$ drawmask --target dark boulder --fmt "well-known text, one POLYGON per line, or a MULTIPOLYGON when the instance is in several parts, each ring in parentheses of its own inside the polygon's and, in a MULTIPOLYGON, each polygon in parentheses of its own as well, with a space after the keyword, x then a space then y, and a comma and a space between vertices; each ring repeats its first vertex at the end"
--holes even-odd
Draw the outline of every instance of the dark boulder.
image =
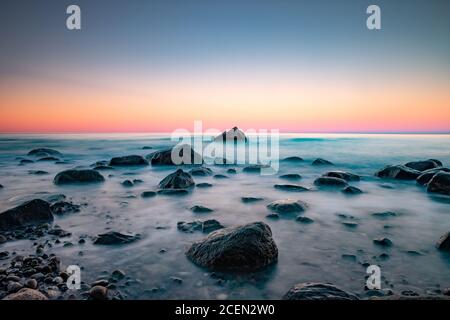
POLYGON ((440 168, 436 168, 423 171, 421 175, 418 178, 417 176, 416 182, 421 185, 426 185, 432 178, 436 173, 441 172, 450 172, 450 169, 443 167, 438 167, 440 168))
POLYGON ((112 158, 109 163, 110 166, 145 166, 149 164, 148 161, 141 156, 137 155, 128 155, 130 156, 116 157, 112 158))
POLYGON ((339 178, 348 181, 359 181, 360 179, 360 177, 358 175, 347 172, 341 171, 331 171, 326 173, 322 176, 326 177, 330 177, 339 178))
POLYGON ((279 176, 280 179, 291 180, 299 180, 301 179, 301 175, 299 174, 286 174, 279 176))
POLYGON ((320 158, 315 159, 312 163, 312 165, 320 166, 321 165, 334 165, 333 163, 327 160, 320 158))
POLYGON ((127 244, 135 241, 141 238, 140 237, 139 235, 128 235, 117 232, 112 232, 112 231, 107 233, 98 235, 95 239, 93 243, 99 245, 112 245, 127 244))
POLYGON ((121 183, 122 186, 127 187, 133 187, 134 185, 135 184, 131 181, 127 179, 128 180, 125 180, 122 182, 121 183))
POLYGON ((314 283, 300 283, 291 288, 285 295, 283 298, 285 300, 358 300, 358 297, 339 288, 335 286, 330 284, 314 283))
POLYGON ((189 173, 193 176, 208 176, 213 174, 211 173, 213 173, 211 169, 204 167, 200 167, 198 168, 194 168, 189 171, 189 173))
POLYGON ((25 226, 42 224, 45 223, 49 223, 53 221, 53 215, 51 211, 50 204, 43 200, 39 199, 35 199, 24 203, 14 208, 8 210, 4 212, 0 213, 0 230, 10 230, 23 227, 25 226))
POLYGON ((209 188, 213 186, 212 184, 208 183, 200 183, 195 185, 197 186, 195 187, 200 188, 209 188))
POLYGON ((154 191, 145 191, 141 193, 141 197, 144 198, 148 198, 156 196, 158 194, 154 191))
POLYGON ((34 161, 27 159, 21 159, 19 164, 22 165, 33 163, 34 163, 34 161))
POLYGON ((59 215, 63 215, 69 213, 76 213, 80 211, 80 205, 76 205, 69 202, 61 201, 51 204, 50 208, 53 214, 59 215))
POLYGON ((201 231, 204 233, 209 233, 216 230, 224 228, 217 220, 212 219, 210 220, 203 221, 197 220, 192 222, 186 223, 188 222, 178 222, 177 225, 177 229, 182 232, 191 233, 195 232, 196 231, 201 231))
POLYGON ((313 223, 314 221, 314 220, 308 217, 302 216, 298 216, 296 219, 296 221, 301 223, 308 224, 313 223))
POLYGON ((282 162, 295 163, 303 162, 304 160, 303 158, 296 156, 292 156, 290 157, 289 157, 282 159, 282 162))
POLYGON ((236 127, 224 132, 218 136, 213 140, 216 142, 221 142, 225 143, 229 141, 232 142, 246 142, 249 140, 246 136, 243 131, 236 127))
POLYGON ((354 195, 363 193, 364 192, 360 189, 356 187, 352 186, 348 186, 341 190, 342 192, 343 193, 349 195, 354 195))
POLYGON ((53 149, 47 148, 36 148, 38 149, 34 149, 29 152, 28 153, 29 156, 43 157, 52 156, 62 156, 62 154, 58 151, 53 149))
POLYGON ((377 245, 382 246, 389 247, 393 245, 392 241, 389 239, 384 237, 382 238, 378 238, 373 240, 373 243, 377 245))
POLYGON ((201 155, 194 151, 192 147, 188 145, 180 145, 173 148, 155 152, 146 156, 147 160, 153 165, 170 165, 193 164, 202 164, 203 160, 201 155), (174 155, 178 155, 177 159, 172 159, 172 151, 174 155), (189 154, 185 155, 185 153, 186 152, 189 154))
POLYGON ((411 162, 406 163, 405 166, 415 170, 422 171, 423 171, 439 167, 443 166, 442 165, 442 163, 438 160, 430 159, 428 160, 427 160, 411 162))
POLYGON ((261 170, 265 168, 269 168, 269 166, 265 165, 251 165, 243 168, 243 172, 250 173, 261 173, 261 170))
POLYGON ((241 226, 217 230, 211 233, 205 238, 194 243, 186 253, 186 256, 197 265, 208 268, 218 270, 255 271, 273 264, 277 261, 278 255, 278 249, 272 237, 272 233, 270 227, 266 224, 262 222, 256 222, 241 226))
POLYGON ((78 170, 72 169, 74 170, 68 170, 58 173, 55 177, 53 182, 57 185, 72 184, 83 183, 96 183, 105 181, 104 177, 101 174, 94 170, 78 170))
POLYGON ((196 205, 190 208, 192 212, 197 213, 208 213, 213 212, 213 210, 207 207, 205 207, 200 205, 196 205))
POLYGON ((244 203, 249 203, 261 201, 263 200, 263 198, 257 197, 242 197, 241 200, 244 203))
POLYGON ((436 246, 439 250, 450 251, 450 232, 447 232, 447 233, 441 236, 436 245, 436 246))
POLYGON ((347 187, 348 185, 346 180, 338 178, 332 177, 318 177, 314 182, 315 185, 321 187, 347 187))
POLYGON ((304 187, 299 185, 291 184, 278 184, 274 185, 274 188, 277 189, 284 191, 295 192, 299 192, 310 191, 310 189, 304 187))
POLYGON ((267 208, 274 212, 282 214, 295 213, 302 212, 306 210, 308 206, 305 202, 298 200, 284 199, 286 200, 277 200, 272 202, 267 205, 267 208))
POLYGON ((228 168, 226 172, 229 174, 237 174, 237 170, 233 168, 228 168))
POLYGON ((437 193, 446 195, 450 195, 450 173, 444 172, 437 172, 432 178, 427 185, 427 191, 431 193, 437 193))
POLYGON ((387 178, 403 180, 415 180, 421 173, 420 171, 412 169, 408 167, 400 165, 390 165, 392 166, 387 166, 384 168, 375 173, 375 176, 382 178, 387 178))
POLYGON ((164 179, 160 181, 159 186, 160 189, 185 189, 191 187, 195 185, 195 183, 192 177, 189 173, 185 172, 181 169, 178 169, 178 170, 164 178, 164 179))

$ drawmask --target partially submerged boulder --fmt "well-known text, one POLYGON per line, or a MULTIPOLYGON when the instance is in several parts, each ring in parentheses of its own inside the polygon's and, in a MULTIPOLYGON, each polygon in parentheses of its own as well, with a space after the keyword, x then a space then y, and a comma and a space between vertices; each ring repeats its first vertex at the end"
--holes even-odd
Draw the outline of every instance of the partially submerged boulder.
POLYGON ((279 176, 280 179, 291 180, 299 180, 301 179, 301 175, 299 174, 286 174, 279 176))
POLYGON ((324 174, 322 175, 325 177, 330 177, 339 178, 348 181, 359 181, 360 179, 360 177, 358 175, 343 171, 331 171, 324 174))
POLYGON ((237 127, 235 127, 231 129, 222 133, 222 134, 218 136, 213 140, 216 142, 221 142, 225 143, 229 141, 232 142, 246 142, 249 140, 248 139, 242 130, 241 130, 237 127))
POLYGON ((84 170, 80 170, 72 169, 73 170, 68 170, 58 173, 55 177, 53 182, 57 185, 71 184, 84 183, 96 183, 105 181, 104 177, 98 172, 94 170, 90 170, 88 169, 84 170))
POLYGON ((315 185, 321 187, 347 187, 348 185, 346 180, 340 178, 330 177, 318 177, 314 182, 315 185))
POLYGON ((436 245, 436 246, 439 250, 450 251, 450 232, 447 232, 447 233, 441 236, 436 245))
POLYGON ((76 213, 80 211, 80 205, 76 205, 72 203, 64 201, 60 201, 51 205, 50 208, 53 214, 59 215, 63 215, 69 213, 76 213))
POLYGON ((53 149, 47 148, 36 148, 38 149, 34 149, 29 152, 28 151, 28 156, 42 157, 55 156, 59 157, 63 155, 58 151, 53 149))
POLYGON ((274 188, 284 191, 295 192, 300 192, 309 191, 311 190, 307 188, 299 185, 293 184, 276 184, 275 183, 274 188))
POLYGON ((312 163, 312 165, 319 166, 334 165, 333 163, 327 160, 320 158, 315 159, 312 163))
POLYGON ((201 231, 204 233, 209 233, 216 230, 224 228, 217 220, 212 219, 210 220, 202 221, 198 220, 191 222, 178 222, 177 225, 177 229, 182 232, 191 233, 195 232, 196 231, 201 231))
POLYGON ((389 165, 375 173, 375 176, 382 178, 386 178, 404 180, 415 180, 421 173, 420 171, 412 169, 408 167, 400 165, 389 165))
POLYGON ((208 176, 213 174, 211 173, 213 173, 211 169, 204 167, 200 167, 198 168, 194 168, 189 171, 189 173, 193 176, 208 176))
POLYGON ((304 160, 303 158, 296 156, 289 156, 291 157, 287 157, 281 160, 282 162, 295 163, 303 162, 304 160))
POLYGON ((192 244, 186 253, 186 255, 191 261, 200 266, 216 270, 251 271, 255 271, 273 264, 277 261, 278 255, 278 249, 272 237, 272 233, 270 227, 266 224, 262 222, 256 222, 241 226, 221 229, 211 233, 205 238, 192 244))
POLYGON ((293 213, 297 213, 302 212, 306 210, 308 206, 305 202, 298 200, 285 199, 283 200, 277 200, 272 202, 267 205, 267 208, 274 212, 282 214, 293 213))
POLYGON ((93 243, 99 245, 112 245, 127 244, 135 241, 141 238, 140 237, 139 235, 129 235, 111 231, 107 233, 98 235, 95 239, 93 243))
POLYGON ((433 177, 436 173, 441 172, 450 172, 450 168, 440 167, 438 168, 436 168, 423 171, 421 175, 418 178, 417 176, 416 182, 421 185, 426 185, 433 177))
POLYGON ((427 160, 419 161, 409 162, 405 164, 405 166, 415 170, 422 171, 423 171, 439 167, 441 167, 443 163, 438 160, 433 159, 429 159, 427 160))
POLYGON ((110 160, 109 165, 110 166, 145 166, 149 164, 148 161, 141 156, 137 155, 128 155, 130 156, 115 157, 110 160))
POLYGON ((437 193, 445 195, 450 195, 450 173, 444 172, 437 172, 428 183, 427 186, 427 191, 431 193, 437 193))
POLYGON ((158 151, 155 152, 146 156, 147 160, 153 165, 180 165, 185 164, 189 165, 198 164, 202 164, 203 160, 201 155, 194 151, 192 147, 188 145, 182 145, 176 146, 174 148, 158 151), (185 152, 187 153, 185 156, 185 152), (175 155, 175 157, 172 156, 175 155))
POLYGON ((341 190, 342 193, 349 195, 355 195, 363 193, 364 192, 360 189, 356 187, 352 186, 348 186, 341 190))
POLYGON ((18 291, 18 292, 7 295, 3 300, 21 300, 19 301, 28 300, 48 300, 48 298, 42 293, 37 290, 28 288, 24 288, 18 291))
POLYGON ((159 185, 158 185, 160 189, 186 189, 191 187, 195 185, 195 183, 191 175, 181 169, 178 169, 178 170, 164 178, 164 179, 160 181, 159 185))
POLYGON ((4 212, 0 213, 0 230, 10 230, 27 226, 48 223, 52 222, 54 218, 49 203, 43 200, 39 199, 35 199, 24 203, 14 208, 8 210, 4 212))
POLYGON ((358 297, 339 288, 331 284, 315 283, 311 283, 302 283, 298 284, 293 287, 287 292, 283 298, 285 300, 358 300, 358 297))

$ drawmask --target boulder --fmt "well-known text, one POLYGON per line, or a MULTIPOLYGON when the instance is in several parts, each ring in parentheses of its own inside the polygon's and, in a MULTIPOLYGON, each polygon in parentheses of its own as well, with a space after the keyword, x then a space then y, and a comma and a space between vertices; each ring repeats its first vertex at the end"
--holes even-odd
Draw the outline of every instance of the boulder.
POLYGON ((299 185, 293 184, 275 184, 274 187, 275 188, 283 191, 298 192, 310 191, 309 189, 299 185))
POLYGON ((323 177, 330 177, 339 178, 348 181, 359 181, 360 179, 360 177, 358 175, 347 172, 341 171, 331 171, 324 174, 323 177))
POLYGON ((213 186, 212 184, 208 183, 200 183, 195 185, 197 186, 195 187, 200 188, 209 188, 213 186))
POLYGON ((360 189, 356 187, 352 186, 348 186, 341 190, 342 192, 343 193, 349 195, 354 195, 363 193, 364 192, 360 189))
POLYGON ((200 168, 194 168, 189 171, 189 173, 193 176, 208 176, 213 174, 211 173, 213 173, 211 169, 203 167, 198 167, 200 168))
POLYGON ((422 171, 423 171, 439 167, 441 167, 443 163, 438 160, 430 159, 427 160, 411 162, 406 163, 405 166, 415 170, 422 171))
POLYGON ((224 228, 217 220, 212 219, 210 220, 203 221, 197 220, 192 222, 186 223, 188 222, 178 222, 177 225, 177 229, 182 232, 191 233, 195 232, 196 231, 201 231, 204 233, 209 233, 216 230, 224 228))
POLYGON ((272 202, 267 205, 267 208, 274 212, 282 214, 291 213, 296 213, 305 211, 308 207, 306 203, 302 201, 298 200, 284 199, 286 200, 277 200, 272 202))
POLYGON ((300 283, 291 288, 285 295, 283 298, 285 300, 358 300, 358 297, 339 288, 335 286, 330 284, 316 283, 300 283))
POLYGON ((320 158, 315 159, 312 163, 312 165, 320 166, 321 165, 334 165, 333 163, 327 160, 320 158))
POLYGON ((436 246, 439 250, 450 251, 450 232, 447 232, 447 233, 441 236, 436 245, 436 246))
POLYGON ((260 197, 242 197, 241 200, 244 203, 249 203, 261 201, 264 199, 260 197))
POLYGON ((408 167, 400 165, 389 165, 375 173, 375 176, 382 178, 387 178, 403 180, 415 180, 421 173, 420 171, 412 169, 408 167))
POLYGON ((437 172, 432 178, 427 185, 427 191, 431 193, 437 193, 446 195, 450 195, 450 173, 444 172, 437 172))
POLYGON ((156 196, 158 194, 154 191, 145 191, 141 193, 141 197, 144 198, 148 198, 156 196))
POLYGON ((261 173, 261 170, 264 168, 269 168, 269 166, 265 165, 251 165, 243 168, 243 172, 250 173, 261 173))
POLYGON ((440 167, 438 168, 436 168, 423 171, 421 175, 418 178, 417 176, 416 182, 421 185, 426 185, 432 178, 436 173, 441 172, 450 172, 450 168, 440 167))
POLYGON ((171 165, 192 164, 202 164, 203 162, 202 156, 193 150, 191 146, 187 145, 181 145, 173 148, 155 152, 146 156, 147 160, 153 165, 171 165), (174 154, 178 154, 181 159, 181 163, 175 163, 174 159, 172 159, 172 151, 174 154), (184 152, 188 152, 187 161, 184 160, 184 152))
POLYGON ((301 179, 301 175, 299 174, 286 174, 279 176, 280 179, 291 180, 299 180, 301 179))
POLYGON ((74 169, 68 170, 58 173, 55 177, 53 182, 57 185, 74 184, 81 183, 96 183, 105 181, 104 177, 101 174, 94 170, 79 170, 74 169))
POLYGON ((158 185, 160 189, 186 189, 191 187, 195 185, 195 183, 192 177, 189 173, 185 172, 181 169, 178 169, 178 170, 164 178, 164 179, 160 181, 159 185, 158 185))
POLYGON ((377 245, 382 246, 389 247, 393 245, 392 241, 389 239, 384 237, 382 238, 378 238, 373 240, 373 243, 377 245))
POLYGON ((109 165, 112 166, 145 166, 149 164, 148 161, 141 156, 137 155, 128 155, 130 156, 115 157, 110 160, 109 165))
POLYGON ((18 292, 7 295, 3 300, 48 300, 48 299, 45 295, 38 291, 33 289, 28 288, 24 288, 18 291, 18 292))
POLYGON ((304 160, 303 158, 296 156, 292 156, 282 159, 282 162, 295 163, 303 162, 304 160))
POLYGON ((308 217, 300 216, 299 215, 296 219, 296 221, 301 223, 308 224, 313 223, 314 221, 314 220, 308 217))
POLYGON ((89 297, 94 300, 106 300, 108 296, 107 297, 108 290, 107 288, 99 285, 95 285, 97 286, 92 287, 89 292, 89 297))
POLYGON ((139 235, 128 235, 117 232, 112 231, 107 233, 98 235, 95 239, 93 243, 99 245, 112 245, 127 244, 135 241, 141 238, 140 237, 139 235))
POLYGON ((347 187, 348 185, 346 180, 338 178, 332 177, 318 177, 314 182, 315 185, 321 187, 347 187))
POLYGON ((213 212, 213 210, 207 207, 199 205, 196 205, 190 208, 192 212, 197 213, 208 213, 213 212))
POLYGON ((58 151, 53 149, 47 148, 36 148, 38 149, 34 149, 29 152, 28 153, 29 156, 43 157, 52 156, 62 156, 62 154, 58 151))
POLYGON ((278 255, 278 249, 272 237, 272 233, 270 227, 266 224, 262 222, 256 222, 241 226, 217 230, 211 233, 205 238, 192 244, 192 245, 185 254, 191 261, 200 266, 217 270, 256 271, 273 264, 277 261, 278 255))
POLYGON ((216 142, 221 142, 225 143, 229 141, 234 142, 246 142, 249 140, 246 136, 243 131, 236 127, 224 132, 218 136, 213 140, 216 142))
POLYGON ((8 210, 4 212, 0 213, 0 230, 9 230, 31 225, 35 225, 52 222, 53 220, 53 215, 51 211, 50 204, 43 200, 39 199, 35 199, 24 203, 14 208, 8 210))

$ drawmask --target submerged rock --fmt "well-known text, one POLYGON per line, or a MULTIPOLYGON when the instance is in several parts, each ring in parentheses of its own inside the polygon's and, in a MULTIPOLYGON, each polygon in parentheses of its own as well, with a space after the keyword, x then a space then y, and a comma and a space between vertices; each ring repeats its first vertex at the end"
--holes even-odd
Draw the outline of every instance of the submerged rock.
POLYGON ((299 180, 301 179, 301 175, 299 174, 286 174, 279 176, 280 179, 291 180, 299 180))
POLYGON ((27 159, 21 159, 19 163, 20 165, 24 165, 34 163, 34 161, 27 159))
POLYGON ((58 151, 53 149, 47 148, 36 148, 38 149, 34 149, 29 152, 28 153, 29 156, 43 157, 52 156, 62 156, 62 154, 58 151))
POLYGON ((176 196, 187 195, 189 192, 185 189, 162 189, 157 191, 157 194, 160 195, 176 196))
POLYGON ((130 156, 115 157, 110 160, 109 165, 112 166, 145 166, 149 164, 148 161, 141 156, 137 155, 128 155, 130 156))
POLYGON ((391 240, 387 238, 384 237, 382 238, 375 239, 374 238, 373 243, 377 245, 390 247, 393 244, 391 240))
POLYGON ((283 298, 285 300, 358 300, 358 297, 339 288, 335 286, 330 284, 316 283, 300 283, 291 288, 285 295, 283 298))
POLYGON ((312 165, 318 165, 316 166, 323 165, 334 165, 333 163, 327 160, 320 158, 315 159, 312 163, 312 165))
POLYGON ((303 158, 296 156, 292 156, 282 159, 282 162, 287 162, 294 163, 303 162, 304 160, 303 158))
POLYGON ((422 171, 423 171, 439 167, 441 167, 443 163, 438 160, 433 159, 429 159, 427 160, 411 162, 406 163, 405 166, 415 170, 422 171))
POLYGON ((213 173, 211 169, 203 167, 198 167, 200 168, 195 168, 191 169, 189 173, 193 176, 208 176, 212 174, 213 173))
POLYGON ((305 202, 298 200, 284 199, 286 200, 280 200, 274 201, 268 204, 267 208, 274 212, 282 214, 287 213, 296 213, 305 211, 307 209, 307 205, 305 202))
POLYGON ((382 212, 378 212, 372 213, 372 216, 379 218, 387 218, 394 217, 398 216, 398 214, 394 212, 390 211, 384 211, 382 212))
POLYGON ((128 180, 125 180, 122 182, 121 183, 122 186, 127 187, 133 187, 134 185, 135 184, 131 181, 127 179, 128 180))
POLYGON ((220 270, 253 271, 261 269, 275 263, 278 257, 278 249, 272 237, 272 233, 270 227, 266 224, 262 222, 256 222, 241 226, 230 228, 221 229, 213 232, 203 239, 194 243, 186 253, 186 256, 197 265, 211 269, 220 270))
POLYGON ((441 172, 450 172, 450 169, 442 167, 440 167, 438 168, 430 169, 422 172, 422 173, 418 178, 417 176, 416 182, 421 185, 426 185, 433 177, 436 173, 441 172))
POLYGON ((59 158, 58 158, 51 156, 46 156, 48 157, 44 157, 37 160, 38 162, 53 161, 59 161, 59 158))
POLYGON ((299 223, 309 224, 314 222, 314 220, 308 217, 300 216, 299 215, 296 219, 296 221, 301 222, 299 223))
POLYGON ((447 233, 441 236, 436 245, 436 247, 440 250, 450 251, 450 232, 447 232, 447 233))
POLYGON ((360 179, 360 177, 358 175, 347 172, 341 171, 331 171, 324 174, 323 177, 330 177, 339 178, 348 181, 359 181, 360 179))
POLYGON ((42 293, 34 289, 26 288, 24 288, 18 291, 18 292, 7 295, 3 300, 48 300, 48 298, 42 293))
POLYGON ((50 208, 50 204, 43 200, 39 199, 35 199, 24 203, 14 208, 8 210, 4 212, 0 213, 0 230, 9 230, 26 226, 52 222, 53 220, 53 215, 50 208))
POLYGON ((127 244, 135 241, 141 238, 140 237, 139 235, 128 235, 117 232, 112 231, 107 233, 98 235, 94 241, 93 243, 99 245, 112 245, 127 244))
POLYGON ((197 213, 208 213, 213 212, 213 210, 209 208, 199 205, 195 205, 197 206, 194 206, 190 208, 192 212, 197 213))
POLYGON ((248 139, 242 130, 241 130, 237 127, 235 127, 231 129, 222 133, 222 134, 218 136, 213 140, 216 142, 221 142, 225 143, 230 141, 233 142, 246 142, 249 140, 248 139))
POLYGON ((197 186, 195 187, 200 188, 208 188, 213 186, 212 184, 208 183, 200 183, 195 185, 197 186))
POLYGON ((29 174, 38 175, 45 175, 50 174, 46 171, 40 170, 29 170, 28 172, 29 174))
POLYGON ((188 145, 183 145, 181 146, 177 146, 172 149, 168 149, 160 151, 155 152, 146 156, 147 160, 153 165, 170 165, 193 164, 202 164, 203 160, 201 155, 194 151, 192 147, 188 145), (181 163, 175 163, 174 159, 172 159, 172 152, 180 157, 181 163), (185 159, 184 153, 187 152, 188 154, 185 159))
POLYGON ((177 228, 178 230, 183 232, 192 233, 196 231, 201 231, 204 233, 209 233, 216 230, 224 228, 217 220, 212 219, 210 220, 203 221, 197 220, 192 222, 186 223, 188 222, 178 222, 177 224, 177 228))
POLYGON ((314 182, 314 184, 320 187, 347 187, 348 185, 346 180, 338 178, 332 177, 318 177, 314 182))
POLYGON ((141 193, 141 197, 144 198, 148 198, 156 196, 158 194, 154 191, 145 191, 141 193))
POLYGON ((97 286, 92 287, 89 292, 89 297, 93 299, 94 300, 105 300, 109 297, 107 296, 108 292, 108 289, 105 287, 99 285, 95 285, 97 286))
POLYGON ((237 170, 233 168, 228 168, 226 172, 229 174, 237 174, 237 170))
POLYGON ((261 173, 261 170, 265 168, 269 168, 269 166, 265 165, 251 165, 243 168, 243 172, 250 173, 261 173))
POLYGON ((51 205, 50 208, 53 214, 60 215, 66 214, 69 213, 76 213, 80 211, 80 205, 76 205, 72 203, 63 201, 59 201, 51 205))
POLYGON ((382 178, 387 178, 403 180, 415 180, 421 173, 420 171, 412 169, 408 167, 400 165, 389 165, 375 173, 375 176, 382 178))
POLYGON ((285 191, 295 192, 299 192, 310 191, 309 189, 299 185, 291 184, 278 184, 274 185, 274 188, 285 191))
POLYGON ((437 193, 446 195, 450 195, 450 173, 444 172, 437 172, 432 178, 427 185, 427 191, 431 193, 437 193))
POLYGON ((53 182, 57 185, 72 184, 83 183, 93 183, 104 182, 105 180, 101 174, 94 170, 79 170, 74 169, 68 170, 58 173, 55 177, 53 182))
POLYGON ((264 200, 262 199, 264 198, 256 197, 243 197, 242 196, 241 201, 245 203, 250 203, 260 201, 264 200))
POLYGON ((364 192, 360 189, 356 187, 352 186, 348 186, 341 190, 344 194, 353 195, 360 194, 364 192))
POLYGON ((192 177, 189 173, 185 172, 181 169, 178 169, 178 170, 164 178, 164 179, 160 181, 159 186, 160 189, 185 189, 191 187, 195 185, 195 183, 192 177))

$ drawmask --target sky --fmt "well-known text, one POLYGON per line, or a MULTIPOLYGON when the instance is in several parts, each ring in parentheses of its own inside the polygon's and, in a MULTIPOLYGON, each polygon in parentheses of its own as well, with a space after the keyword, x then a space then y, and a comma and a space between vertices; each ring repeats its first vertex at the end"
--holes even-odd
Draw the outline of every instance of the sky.
POLYGON ((168 132, 182 128, 193 130, 194 121, 203 121, 203 127, 222 130, 236 126, 245 129, 278 129, 283 132, 450 132, 450 0, 388 0, 317 0, 313 1, 291 0, 127 0, 73 0, 45 1, 4 0, 0 7, 0 132, 60 133, 135 132, 168 132), (81 7, 81 30, 71 31, 66 28, 66 7, 75 3, 81 7), (381 9, 381 30, 368 30, 366 26, 366 7, 376 3, 381 9))

